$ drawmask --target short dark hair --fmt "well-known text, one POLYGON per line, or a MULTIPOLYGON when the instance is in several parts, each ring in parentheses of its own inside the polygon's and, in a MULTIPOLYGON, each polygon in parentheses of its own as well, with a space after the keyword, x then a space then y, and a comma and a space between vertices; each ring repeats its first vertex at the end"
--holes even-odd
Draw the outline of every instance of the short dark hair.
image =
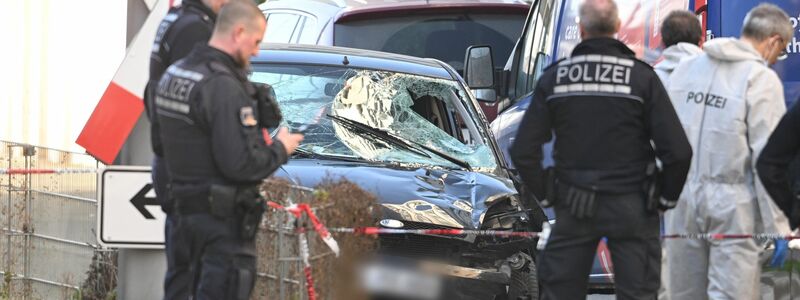
POLYGON ((702 28, 698 19, 693 13, 687 10, 675 10, 668 14, 668 15, 664 20, 661 27, 662 40, 666 48, 682 42, 698 45, 702 38, 703 34, 702 28))
POLYGON ((217 18, 214 31, 217 32, 228 32, 234 28, 238 24, 244 24, 249 30, 252 29, 257 28, 258 20, 266 20, 263 13, 252 0, 233 0, 223 6, 217 18))
POLYGON ((610 36, 617 33, 617 26, 619 21, 618 12, 618 8, 614 0, 585 0, 579 8, 579 22, 582 26, 583 30, 591 37, 610 36))

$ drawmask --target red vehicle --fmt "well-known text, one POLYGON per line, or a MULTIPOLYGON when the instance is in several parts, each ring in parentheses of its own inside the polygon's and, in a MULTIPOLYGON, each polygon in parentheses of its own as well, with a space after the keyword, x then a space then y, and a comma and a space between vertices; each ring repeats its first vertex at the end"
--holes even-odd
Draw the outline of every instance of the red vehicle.
MULTIPOLYGON (((269 20, 264 42, 273 43, 288 43, 329 45, 380 51, 440 60, 450 65, 460 73, 463 71, 464 53, 469 45, 488 45, 492 47, 494 61, 501 61, 508 57, 524 26, 530 3, 517 0, 492 0, 488 1, 466 0, 444 1, 440 0, 424 1, 334 1, 312 0, 277 0, 264 3, 260 7, 269 20)), ((494 120, 498 112, 496 93, 492 89, 474 90, 488 121, 494 120)), ((496 70, 499 75, 503 66, 498 66, 496 70)))

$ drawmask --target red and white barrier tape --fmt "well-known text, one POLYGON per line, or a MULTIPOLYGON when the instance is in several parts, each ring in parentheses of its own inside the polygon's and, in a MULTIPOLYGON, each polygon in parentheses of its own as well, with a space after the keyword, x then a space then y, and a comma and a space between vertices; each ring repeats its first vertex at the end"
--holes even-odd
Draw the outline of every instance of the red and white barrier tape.
POLYGON ((488 236, 517 237, 534 238, 539 236, 540 232, 519 232, 490 230, 474 230, 452 229, 398 229, 374 227, 359 227, 357 228, 331 228, 330 231, 340 233, 349 233, 367 235, 403 234, 415 234, 438 235, 465 235, 488 236))
POLYGON ((310 300, 316 300, 316 293, 314 287, 314 283, 312 275, 312 271, 310 265, 309 265, 304 268, 304 274, 305 272, 307 290, 308 298, 310 300))
POLYGON ((96 173, 98 169, 85 168, 87 169, 0 169, 0 175, 5 175, 9 174, 11 175, 34 174, 81 174, 96 173))
POLYGON ((267 204, 271 207, 279 210, 283 210, 293 214, 298 218, 304 213, 306 214, 313 224, 315 230, 326 244, 334 253, 338 257, 340 253, 340 249, 337 242, 333 238, 327 228, 324 226, 308 204, 295 204, 285 207, 273 201, 268 201, 267 204))
MULTIPOLYGON (((307 204, 293 204, 286 207, 272 201, 267 201, 267 205, 272 208, 285 211, 291 213, 296 218, 300 218, 304 213, 308 216, 317 232, 323 240, 336 255, 338 257, 339 253, 339 249, 338 245, 327 230, 321 223, 312 210, 307 204)), ((300 226, 297 228, 298 236, 298 246, 303 264, 303 270, 306 281, 307 296, 309 300, 316 300, 316 294, 310 261, 310 253, 305 226, 300 226)))
MULTIPOLYGON (((330 228, 330 232, 370 235, 405 234, 449 235, 465 235, 488 236, 513 237, 536 238, 544 235, 540 232, 517 232, 490 230, 473 230, 451 229, 398 229, 374 227, 359 227, 355 228, 330 228)), ((789 240, 800 239, 800 236, 796 235, 770 234, 671 234, 661 236, 662 239, 679 239, 714 240, 737 239, 782 239, 789 240)))
POLYGON ((306 280, 306 286, 308 298, 310 300, 316 300, 316 294, 314 286, 311 265, 309 260, 310 254, 306 232, 306 228, 304 227, 297 228, 298 234, 298 239, 301 256, 304 266, 304 273, 306 280))
MULTIPOLYGON (((304 213, 308 215, 316 231, 325 239, 335 242, 330 235, 330 232, 366 235, 409 234, 434 235, 464 235, 487 236, 511 237, 536 238, 542 236, 541 232, 502 231, 498 230, 475 230, 453 229, 400 229, 376 227, 342 227, 326 229, 326 228, 307 204, 299 204, 286 207, 280 205, 274 202, 268 201, 269 206, 278 209, 288 211, 298 217, 304 213)), ((766 234, 708 234, 670 234, 661 236, 662 239, 689 239, 712 240, 737 239, 745 239, 749 238, 758 239, 784 239, 789 240, 800 239, 800 235, 766 234)), ((338 256, 338 244, 335 248, 338 256)))
POLYGON ((745 239, 778 239, 791 240, 800 239, 800 236, 796 235, 770 234, 763 234, 765 233, 757 234, 714 234, 708 233, 706 234, 668 234, 661 237, 663 239, 684 239, 705 240, 709 241, 714 240, 745 239))
MULTIPOLYGON (((336 255, 338 257, 340 248, 329 232, 346 233, 361 235, 413 234, 428 235, 465 235, 488 236, 535 238, 541 237, 540 241, 549 237, 549 232, 521 232, 490 230, 437 229, 400 229, 376 227, 356 227, 352 228, 342 227, 327 229, 318 218, 308 204, 293 204, 286 207, 271 201, 267 201, 268 206, 280 210, 286 211, 299 218, 305 213, 311 221, 315 230, 336 255)), ((690 239, 710 241, 714 240, 737 239, 782 239, 789 240, 800 239, 799 235, 765 234, 663 234, 660 239, 690 239)), ((310 254, 305 226, 298 229, 299 246, 304 265, 304 272, 309 300, 316 300, 316 293, 314 287, 311 266, 309 259, 310 254)))

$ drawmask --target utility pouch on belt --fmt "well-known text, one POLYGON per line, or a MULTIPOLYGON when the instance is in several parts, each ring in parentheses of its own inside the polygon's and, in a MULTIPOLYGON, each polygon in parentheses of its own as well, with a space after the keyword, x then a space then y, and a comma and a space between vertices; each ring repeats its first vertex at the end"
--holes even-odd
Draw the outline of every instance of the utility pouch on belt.
POLYGON ((581 219, 594 216, 596 191, 579 187, 574 185, 566 185, 566 196, 564 196, 565 204, 569 209, 571 214, 576 218, 581 219))
POLYGON ((210 188, 209 197, 209 208, 211 215, 212 215, 218 218, 227 218, 234 215, 236 200, 237 189, 235 186, 231 186, 212 184, 210 188))
POLYGON ((558 195, 557 191, 558 187, 557 186, 558 182, 556 178, 555 172, 555 168, 549 167, 544 170, 545 178, 545 198, 541 202, 542 207, 551 207, 556 203, 558 195))
POLYGON ((661 196, 660 175, 660 171, 657 166, 655 162, 654 162, 647 165, 646 172, 646 177, 644 185, 644 190, 646 198, 646 207, 649 212, 654 212, 658 211, 659 207, 659 201, 661 196))
POLYGON ((261 198, 256 187, 251 188, 242 189, 237 196, 237 203, 242 212, 241 222, 239 226, 240 237, 243 239, 253 239, 257 232, 266 208, 264 201, 261 198))

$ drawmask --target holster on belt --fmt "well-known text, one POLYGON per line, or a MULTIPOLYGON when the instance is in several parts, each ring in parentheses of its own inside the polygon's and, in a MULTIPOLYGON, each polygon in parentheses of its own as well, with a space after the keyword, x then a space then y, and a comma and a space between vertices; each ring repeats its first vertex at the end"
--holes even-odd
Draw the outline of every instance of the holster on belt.
POLYGON ((242 217, 239 225, 240 237, 244 239, 253 239, 257 232, 265 211, 266 209, 266 204, 259 194, 257 187, 251 187, 240 190, 240 192, 237 196, 237 204, 242 213, 242 217))
POLYGON ((654 162, 647 165, 646 172, 646 177, 644 183, 643 189, 645 193, 646 199, 646 207, 649 212, 657 212, 659 208, 659 202, 661 195, 661 188, 660 171, 655 162, 654 162))
POLYGON ((237 217, 238 224, 237 227, 241 238, 246 239, 251 239, 255 237, 261 220, 266 209, 265 204, 258 191, 258 186, 246 187, 213 184, 210 189, 209 202, 210 213, 215 217, 222 218, 237 217))

